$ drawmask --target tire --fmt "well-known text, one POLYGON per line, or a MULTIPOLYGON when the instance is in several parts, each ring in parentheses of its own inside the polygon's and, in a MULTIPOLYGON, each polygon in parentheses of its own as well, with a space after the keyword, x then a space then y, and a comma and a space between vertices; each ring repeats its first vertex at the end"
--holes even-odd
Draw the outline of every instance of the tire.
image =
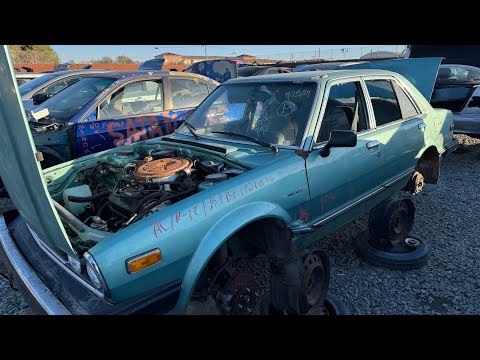
POLYGON ((348 309, 342 300, 338 297, 330 292, 328 292, 326 296, 325 303, 324 305, 329 313, 328 315, 332 316, 351 315, 350 311, 348 309))
POLYGON ((380 250, 387 245, 390 244, 395 246, 402 245, 403 239, 409 234, 413 227, 415 212, 415 208, 411 199, 399 199, 387 198, 372 209, 369 215, 369 230, 370 236, 380 250), (400 217, 403 219, 400 225, 395 225, 395 220, 398 220, 398 209, 402 209, 399 211, 404 215, 400 217))
POLYGON ((416 239, 419 243, 418 247, 412 248, 405 245, 402 247, 393 247, 394 251, 382 251, 372 245, 369 240, 369 232, 365 231, 353 240, 353 247, 358 256, 368 263, 372 265, 389 269, 406 271, 421 268, 426 264, 428 257, 428 252, 429 248, 428 244, 412 234, 407 237, 416 239), (403 252, 398 251, 403 249, 403 252))

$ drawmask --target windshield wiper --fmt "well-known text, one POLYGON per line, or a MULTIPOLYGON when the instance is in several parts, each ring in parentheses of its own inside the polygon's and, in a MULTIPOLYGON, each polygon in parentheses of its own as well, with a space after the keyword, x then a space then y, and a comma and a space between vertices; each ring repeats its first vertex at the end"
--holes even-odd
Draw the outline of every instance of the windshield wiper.
POLYGON ((245 139, 255 143, 271 149, 275 152, 279 151, 277 147, 275 145, 256 139, 256 138, 241 134, 232 132, 212 131, 211 133, 223 134, 231 136, 233 136, 245 139))
POLYGON ((200 140, 201 139, 200 136, 197 135, 195 131, 196 129, 196 128, 187 122, 186 121, 183 123, 191 133, 196 140, 200 140))

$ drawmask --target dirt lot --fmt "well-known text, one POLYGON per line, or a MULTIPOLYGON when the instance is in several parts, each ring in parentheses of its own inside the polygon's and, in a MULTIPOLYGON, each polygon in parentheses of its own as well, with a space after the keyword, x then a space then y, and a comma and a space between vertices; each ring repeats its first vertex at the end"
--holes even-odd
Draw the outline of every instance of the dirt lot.
MULTIPOLYGON (((416 216, 414 232, 430 244, 430 257, 426 266, 420 269, 406 272, 382 269, 364 263, 355 255, 351 246, 352 239, 361 231, 367 228, 367 216, 363 216, 314 245, 328 252, 331 263, 331 280, 330 291, 342 299, 352 314, 480 314, 480 269, 477 264, 480 260, 480 226, 478 220, 480 209, 480 195, 478 188, 480 173, 480 141, 466 136, 458 136, 464 152, 451 154, 442 164, 440 180, 437 185, 427 185, 422 193, 412 198, 416 206, 416 216)), ((15 314, 29 312, 20 294, 10 289, 7 281, 0 277, 0 314, 15 314)), ((254 268, 260 278, 264 267, 259 264, 254 268)), ((8 201, 0 200, 0 208, 11 206, 8 201)))

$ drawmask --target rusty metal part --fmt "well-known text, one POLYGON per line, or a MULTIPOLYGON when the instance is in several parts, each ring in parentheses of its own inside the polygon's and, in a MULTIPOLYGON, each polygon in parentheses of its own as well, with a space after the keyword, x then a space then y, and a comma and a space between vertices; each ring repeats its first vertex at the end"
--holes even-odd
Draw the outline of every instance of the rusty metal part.
POLYGON ((410 179, 407 185, 407 191, 408 191, 413 194, 417 194, 421 192, 425 184, 425 180, 423 176, 419 171, 415 171, 411 178, 410 179))
POLYGON ((397 202, 392 210, 389 224, 388 239, 392 246, 400 246, 404 244, 406 236, 409 234, 413 227, 414 217, 414 209, 413 204, 414 203, 410 204, 411 200, 405 199, 397 202))
POLYGON ((301 314, 304 314, 310 310, 314 305, 324 301, 328 289, 330 277, 330 271, 328 257, 325 252, 318 249, 316 249, 304 256, 303 264, 303 281, 300 289, 299 302, 301 314))
POLYGON ((144 181, 148 181, 154 179, 162 179, 167 178, 187 168, 191 168, 192 164, 190 160, 181 158, 162 158, 154 161, 150 161, 138 167, 138 168, 135 172, 135 177, 140 180, 144 181))
POLYGON ((235 277, 231 283, 227 285, 227 290, 229 290, 232 295, 230 303, 230 313, 237 315, 251 315, 255 314, 257 302, 259 298, 260 293, 254 274, 249 272, 241 272, 235 276, 235 277))
POLYGON ((372 209, 369 216, 369 230, 370 236, 369 241, 371 245, 382 251, 392 251, 392 247, 400 247, 405 245, 405 239, 412 230, 415 216, 415 207, 411 199, 405 199, 397 200, 389 198, 383 201, 372 209))
POLYGON ((258 314, 259 310, 260 291, 253 273, 247 272, 241 272, 233 277, 231 277, 224 287, 219 290, 215 297, 217 304, 224 314, 239 315, 253 315, 258 314))

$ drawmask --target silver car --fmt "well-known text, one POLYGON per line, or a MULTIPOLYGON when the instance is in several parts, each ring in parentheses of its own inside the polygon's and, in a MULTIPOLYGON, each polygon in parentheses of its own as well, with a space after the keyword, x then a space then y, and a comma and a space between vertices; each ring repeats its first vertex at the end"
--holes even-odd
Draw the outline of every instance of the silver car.
POLYGON ((480 138, 480 68, 468 65, 452 64, 444 64, 440 66, 435 85, 435 89, 430 102, 433 107, 440 108, 445 108, 451 110, 453 114, 455 133, 466 134, 473 137, 480 138))
POLYGON ((17 85, 20 86, 32 80, 43 76, 47 74, 48 73, 32 72, 18 72, 14 74, 16 75, 17 85))
POLYGON ((31 110, 42 102, 54 95, 65 88, 75 83, 86 76, 98 73, 103 73, 109 70, 90 70, 83 69, 79 70, 69 70, 43 74, 44 75, 19 86, 19 90, 24 108, 27 110, 31 110))

